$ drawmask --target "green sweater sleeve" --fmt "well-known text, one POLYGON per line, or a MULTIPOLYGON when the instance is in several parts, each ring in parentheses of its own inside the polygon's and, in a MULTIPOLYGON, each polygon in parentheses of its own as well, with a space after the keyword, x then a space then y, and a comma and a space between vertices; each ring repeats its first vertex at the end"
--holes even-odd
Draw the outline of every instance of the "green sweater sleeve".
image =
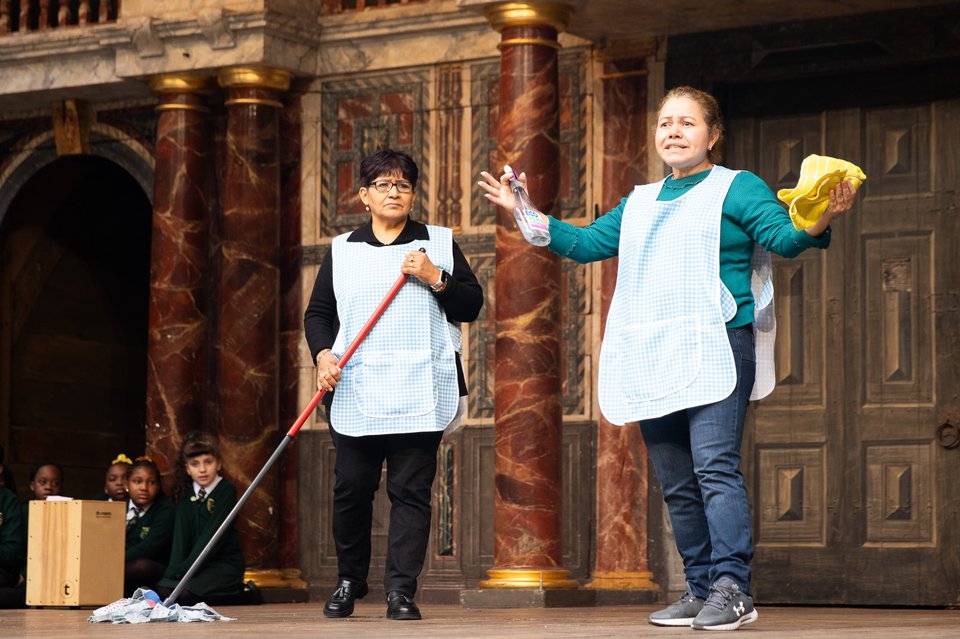
POLYGON ((25 563, 25 543, 27 531, 22 518, 22 508, 19 500, 11 491, 4 487, 0 487, 0 567, 12 573, 19 574, 25 563))
POLYGON ((772 252, 787 258, 795 257, 809 248, 826 248, 830 245, 831 232, 829 228, 819 237, 813 237, 804 231, 798 231, 793 225, 787 212, 779 202, 766 184, 756 175, 747 171, 741 171, 735 178, 724 202, 724 213, 729 214, 738 225, 753 239, 772 252))
POLYGON ((154 503, 143 517, 141 522, 128 534, 125 561, 144 558, 153 560, 164 564, 168 561, 174 528, 175 508, 171 501, 161 496, 154 503))
POLYGON ((620 229, 623 211, 627 198, 623 198, 618 206, 600 217, 587 227, 578 227, 549 216, 551 239, 548 249, 557 254, 582 264, 605 259, 618 255, 619 249, 620 229))

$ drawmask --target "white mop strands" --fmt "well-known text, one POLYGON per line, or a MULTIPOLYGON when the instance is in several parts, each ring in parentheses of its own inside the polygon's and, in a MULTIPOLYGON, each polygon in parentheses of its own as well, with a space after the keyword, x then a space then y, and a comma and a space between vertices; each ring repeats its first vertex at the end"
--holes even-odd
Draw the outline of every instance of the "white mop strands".
POLYGON ((108 622, 116 624, 134 624, 154 622, 187 622, 234 621, 237 619, 223 616, 202 602, 192 606, 181 606, 175 603, 169 607, 164 606, 160 598, 153 590, 137 589, 130 598, 123 598, 93 611, 89 619, 92 623, 108 622))

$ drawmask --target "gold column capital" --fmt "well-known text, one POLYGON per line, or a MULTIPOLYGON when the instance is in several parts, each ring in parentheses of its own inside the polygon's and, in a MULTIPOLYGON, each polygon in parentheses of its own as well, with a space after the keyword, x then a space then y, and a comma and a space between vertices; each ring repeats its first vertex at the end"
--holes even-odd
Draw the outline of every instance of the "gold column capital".
POLYGON ((155 93, 205 93, 210 91, 211 87, 211 80, 208 76, 193 74, 170 74, 150 77, 147 82, 151 91, 155 93))
POLYGON ((484 13, 494 30, 501 33, 504 28, 520 26, 550 26, 556 29, 558 33, 564 31, 569 23, 575 11, 574 7, 564 2, 546 1, 506 2, 490 5, 484 9, 484 13))
POLYGON ((267 67, 235 67, 221 70, 218 75, 218 84, 224 88, 246 88, 269 89, 279 91, 285 91, 289 90, 293 77, 292 73, 286 70, 267 67))

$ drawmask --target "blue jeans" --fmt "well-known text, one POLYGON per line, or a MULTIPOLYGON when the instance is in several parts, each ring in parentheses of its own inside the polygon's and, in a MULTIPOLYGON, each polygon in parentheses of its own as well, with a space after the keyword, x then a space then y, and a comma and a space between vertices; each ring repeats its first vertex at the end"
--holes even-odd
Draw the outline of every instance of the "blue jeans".
POLYGON ((745 482, 740 470, 741 458, 740 450, 746 412, 755 377, 755 352, 752 326, 727 330, 736 364, 737 384, 731 395, 716 403, 686 409, 660 418, 642 421, 640 427, 669 512, 678 551, 682 557, 688 590, 697 597, 706 598, 713 583, 724 575, 736 582, 745 593, 750 593, 750 562, 753 556, 750 512, 745 482))

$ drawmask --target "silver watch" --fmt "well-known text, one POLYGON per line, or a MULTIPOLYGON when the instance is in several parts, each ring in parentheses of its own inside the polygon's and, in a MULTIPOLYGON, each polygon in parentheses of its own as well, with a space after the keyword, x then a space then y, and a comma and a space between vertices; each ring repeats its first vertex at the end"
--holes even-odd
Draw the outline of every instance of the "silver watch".
POLYGON ((447 281, 447 273, 441 269, 439 278, 437 282, 429 287, 434 292, 441 292, 445 288, 447 281))

